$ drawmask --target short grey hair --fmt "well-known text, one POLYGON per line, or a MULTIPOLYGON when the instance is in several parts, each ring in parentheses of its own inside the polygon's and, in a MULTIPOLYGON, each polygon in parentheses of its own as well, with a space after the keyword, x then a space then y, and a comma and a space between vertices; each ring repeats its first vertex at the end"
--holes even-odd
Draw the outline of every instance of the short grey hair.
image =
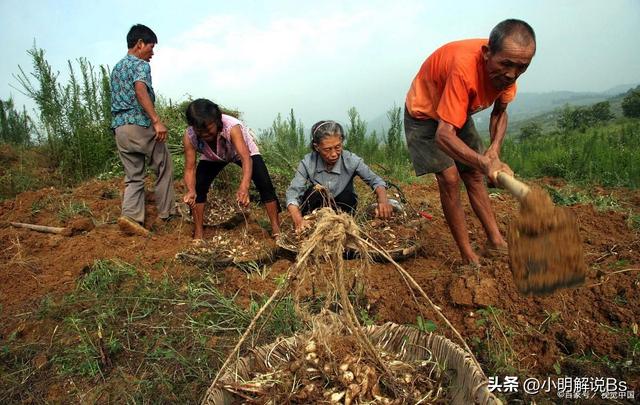
POLYGON ((338 135, 343 141, 345 138, 345 136, 343 128, 340 124, 334 121, 330 120, 323 120, 314 124, 311 129, 311 138, 312 142, 311 147, 313 150, 313 145, 318 145, 325 137, 338 135))

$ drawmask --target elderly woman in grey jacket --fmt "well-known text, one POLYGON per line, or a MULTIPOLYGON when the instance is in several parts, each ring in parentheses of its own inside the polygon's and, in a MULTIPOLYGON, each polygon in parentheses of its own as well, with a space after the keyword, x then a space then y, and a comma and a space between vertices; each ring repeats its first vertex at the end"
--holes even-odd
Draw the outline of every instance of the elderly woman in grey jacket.
POLYGON ((332 201, 333 208, 352 214, 357 206, 357 197, 353 184, 354 176, 358 176, 373 189, 377 197, 378 206, 376 210, 378 218, 391 218, 392 208, 387 197, 386 188, 386 183, 365 164, 362 158, 353 153, 343 149, 344 133, 342 126, 334 121, 326 120, 315 123, 312 128, 312 152, 306 155, 299 164, 295 175, 286 193, 287 208, 292 217, 296 230, 301 230, 306 224, 302 216, 323 205, 324 197, 313 189, 318 184, 328 191, 332 201))

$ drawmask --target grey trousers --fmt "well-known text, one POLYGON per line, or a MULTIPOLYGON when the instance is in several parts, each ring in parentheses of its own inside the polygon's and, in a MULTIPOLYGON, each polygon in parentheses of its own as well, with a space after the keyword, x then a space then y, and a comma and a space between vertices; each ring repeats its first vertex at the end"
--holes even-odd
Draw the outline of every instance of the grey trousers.
MULTIPOLYGON (((438 120, 430 119, 423 120, 412 117, 405 107, 404 114, 404 125, 405 133, 409 154, 411 158, 417 177, 428 173, 439 173, 455 164, 460 172, 470 172, 472 168, 459 162, 455 161, 438 147, 435 136, 438 125, 438 120)), ((468 146, 479 154, 483 154, 485 149, 482 140, 475 127, 473 118, 469 116, 463 127, 457 131, 457 136, 468 146)))
POLYGON ((125 190, 122 205, 122 215, 127 216, 140 223, 144 223, 145 211, 144 180, 146 159, 148 158, 149 164, 156 174, 155 191, 155 200, 159 218, 166 218, 175 212, 175 192, 173 186, 173 171, 171 158, 166 144, 157 142, 155 138, 155 130, 151 127, 147 128, 136 125, 123 125, 115 129, 115 138, 120 158, 124 166, 125 178, 125 190))

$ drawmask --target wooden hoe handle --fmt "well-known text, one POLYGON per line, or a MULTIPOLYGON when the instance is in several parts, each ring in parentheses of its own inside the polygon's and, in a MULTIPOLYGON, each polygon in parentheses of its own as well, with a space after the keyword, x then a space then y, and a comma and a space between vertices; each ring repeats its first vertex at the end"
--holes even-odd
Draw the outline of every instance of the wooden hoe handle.
POLYGON ((503 188, 510 192, 514 197, 520 201, 522 201, 526 195, 530 192, 530 188, 525 184, 511 176, 503 172, 498 172, 497 177, 498 185, 503 188))

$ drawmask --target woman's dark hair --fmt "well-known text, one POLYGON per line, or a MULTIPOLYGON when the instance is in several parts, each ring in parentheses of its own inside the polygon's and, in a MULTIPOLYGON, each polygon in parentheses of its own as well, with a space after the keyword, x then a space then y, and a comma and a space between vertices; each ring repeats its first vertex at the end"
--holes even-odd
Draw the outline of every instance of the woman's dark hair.
POLYGON ((151 44, 149 43, 157 44, 158 42, 156 34, 148 27, 141 24, 137 24, 132 26, 127 35, 127 43, 128 49, 133 48, 140 39, 145 44, 151 44))
POLYGON ((489 50, 494 54, 502 51, 504 39, 508 37, 513 37, 514 40, 521 45, 526 46, 533 42, 535 46, 536 39, 534 30, 529 24, 524 21, 516 19, 508 19, 501 22, 493 28, 490 34, 488 44, 489 50))
POLYGON ((311 129, 311 147, 313 151, 314 145, 318 145, 325 137, 339 135, 344 142, 345 137, 343 127, 338 123, 334 121, 330 120, 323 120, 314 124, 311 129))
POLYGON ((223 127, 221 110, 218 105, 207 99, 196 99, 187 106, 185 115, 188 124, 197 130, 205 130, 210 123, 215 123, 218 131, 222 131, 223 127))

